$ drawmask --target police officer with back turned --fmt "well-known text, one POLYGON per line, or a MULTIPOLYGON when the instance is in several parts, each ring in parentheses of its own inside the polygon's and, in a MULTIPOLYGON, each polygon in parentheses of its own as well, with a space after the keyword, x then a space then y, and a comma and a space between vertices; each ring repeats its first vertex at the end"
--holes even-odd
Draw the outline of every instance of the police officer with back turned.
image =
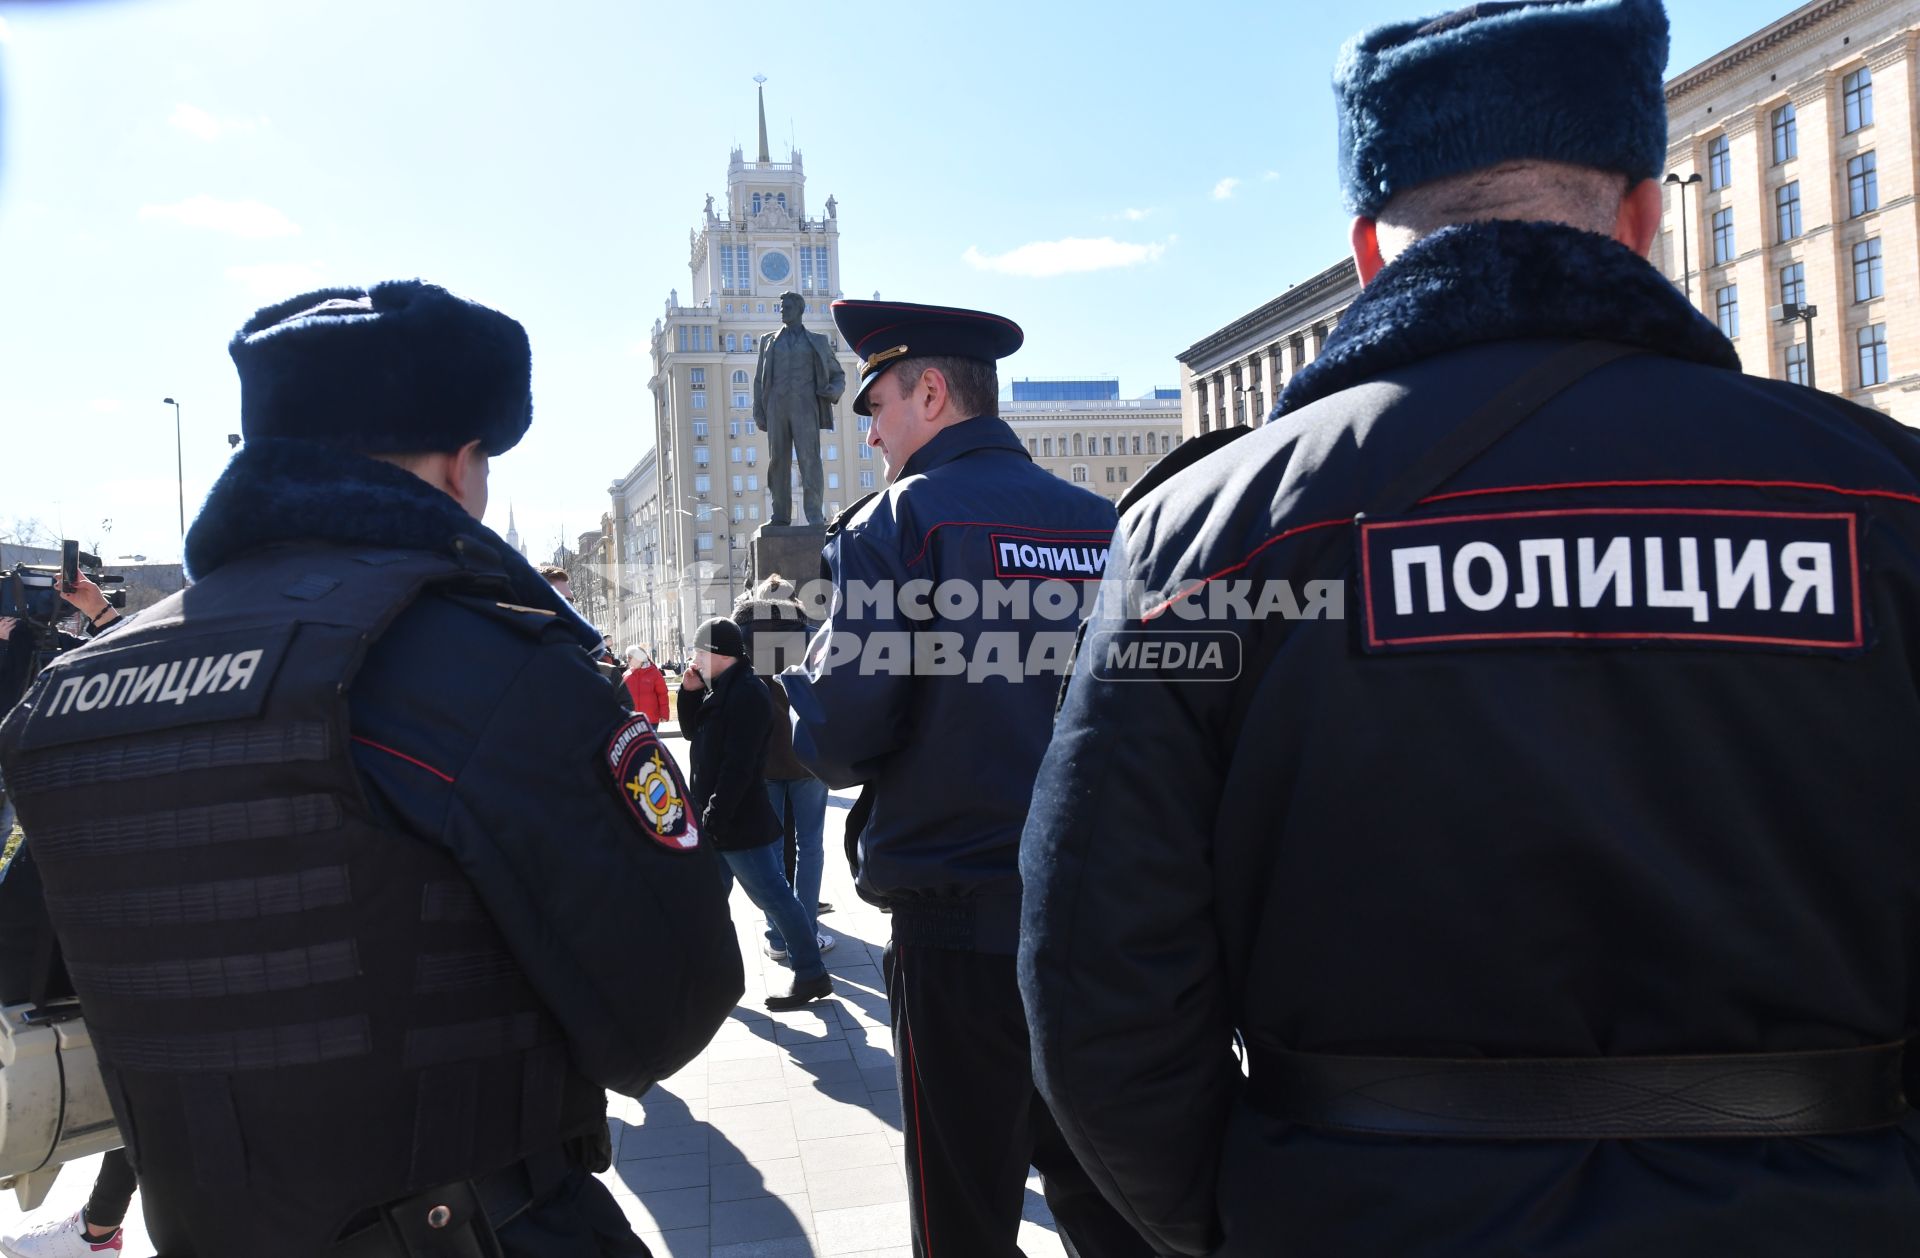
POLYGON ((1032 1085, 1028 1041, 1013 968, 1019 917, 1018 838, 1080 606, 1079 587, 1112 534, 1113 507, 1036 466, 1018 435, 997 415, 997 360, 1018 350, 1024 335, 1011 320, 979 311, 896 302, 839 301, 832 308, 847 343, 865 360, 852 408, 871 419, 866 439, 885 459, 889 484, 830 524, 826 555, 835 592, 829 621, 810 643, 807 667, 783 676, 791 707, 796 757, 830 786, 864 785, 871 809, 858 833, 858 890, 893 910, 885 975, 903 1112, 914 1253, 1013 1257, 1029 1163, 1037 1168, 1069 1252, 1099 1258, 1148 1252, 1077 1165, 1032 1085), (1046 603, 1048 595, 1065 595, 1065 621, 1012 610, 1046 603))
POLYGON ((1645 258, 1661 224, 1667 22, 1659 0, 1491 3, 1372 30, 1347 44, 1336 69, 1343 181, 1363 289, 1319 358, 1288 382, 1278 420, 1196 458, 1123 509, 1100 609, 1086 636, 1025 829, 1022 976, 1041 1090, 1105 1193, 1167 1252, 1196 1255, 1336 1254, 1354 1258, 1911 1256, 1920 1233, 1920 1122, 1902 1092, 1903 1049, 1920 1015, 1920 695, 1920 437, 1879 413, 1802 387, 1741 374, 1732 345, 1645 258), (1197 632, 1231 635, 1239 655, 1211 674, 1154 679, 1112 643, 1189 640, 1197 632))
POLYGON ((151 1236, 167 1257, 646 1254, 594 1171, 607 1167, 606 1088, 636 1096, 698 1052, 743 990, 742 965, 711 860, 688 821, 681 782, 642 718, 627 718, 585 655, 597 637, 524 561, 483 525, 489 460, 517 443, 531 422, 529 342, 513 319, 418 280, 309 293, 258 312, 233 339, 246 442, 214 487, 186 540, 193 586, 49 667, 0 729, 0 753, 145 1196, 151 1236))

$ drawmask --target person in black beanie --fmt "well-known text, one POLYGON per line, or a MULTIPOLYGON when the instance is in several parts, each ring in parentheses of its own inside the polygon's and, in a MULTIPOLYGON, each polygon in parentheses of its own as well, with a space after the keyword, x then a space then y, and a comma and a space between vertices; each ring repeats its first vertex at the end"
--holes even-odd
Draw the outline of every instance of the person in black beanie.
POLYGON ((637 1097, 700 1051, 743 991, 738 945, 677 772, 647 721, 626 715, 586 655, 600 639, 524 560, 483 524, 490 459, 513 447, 531 424, 530 351, 524 330, 507 316, 417 280, 308 293, 257 312, 232 339, 245 442, 214 487, 186 539, 191 587, 49 666, 0 728, 0 753, 142 1188, 150 1235, 162 1253, 200 1258, 495 1252, 518 1258, 647 1253, 596 1173, 610 1164, 606 1090, 637 1097))
POLYGON ((691 744, 692 798, 704 838, 723 856, 728 883, 736 876, 752 900, 782 932, 794 972, 789 991, 768 997, 765 1005, 774 1012, 795 1009, 832 993, 832 986, 808 915, 785 878, 780 855, 781 825, 764 788, 763 777, 774 712, 766 682, 755 673, 739 626, 731 619, 715 617, 702 623, 696 631, 693 663, 681 680, 679 710, 682 729, 691 744))

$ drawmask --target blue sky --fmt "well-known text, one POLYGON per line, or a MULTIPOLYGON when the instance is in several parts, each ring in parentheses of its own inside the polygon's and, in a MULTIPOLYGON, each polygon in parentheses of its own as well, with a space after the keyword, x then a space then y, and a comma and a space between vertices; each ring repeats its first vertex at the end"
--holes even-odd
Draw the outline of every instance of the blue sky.
MULTIPOLYGON (((985 307, 1021 321, 1029 338, 1002 376, 1118 375, 1126 395, 1177 382, 1176 352, 1341 257, 1346 233, 1334 186, 1330 63, 1343 38, 1363 27, 1444 7, 1403 2, 1042 5, 991 1, 964 6, 738 5, 572 0, 545 6, 489 0, 343 0, 301 5, 253 0, 118 0, 49 6, 0 3, 0 276, 0 534, 27 517, 115 553, 178 557, 172 396, 182 402, 188 519, 227 459, 239 393, 224 344, 254 308, 314 286, 417 275, 502 308, 526 324, 534 345, 535 427, 496 467, 488 523, 504 532, 509 501, 534 551, 597 524, 609 483, 650 447, 644 341, 671 288, 688 292, 686 238, 708 192, 722 197, 729 148, 754 143, 753 74, 765 74, 774 158, 804 152, 811 213, 838 197, 844 293, 985 307)), ((1797 6, 1782 0, 1671 0, 1674 72, 1702 60, 1797 6)))

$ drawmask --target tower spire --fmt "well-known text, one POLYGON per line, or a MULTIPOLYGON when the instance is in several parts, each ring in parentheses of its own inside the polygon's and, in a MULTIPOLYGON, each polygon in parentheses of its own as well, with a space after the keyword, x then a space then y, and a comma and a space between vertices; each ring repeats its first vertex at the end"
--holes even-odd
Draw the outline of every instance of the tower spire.
POLYGON ((764 99, 764 84, 767 76, 756 75, 758 106, 758 154, 757 161, 762 164, 770 163, 770 157, 764 99))

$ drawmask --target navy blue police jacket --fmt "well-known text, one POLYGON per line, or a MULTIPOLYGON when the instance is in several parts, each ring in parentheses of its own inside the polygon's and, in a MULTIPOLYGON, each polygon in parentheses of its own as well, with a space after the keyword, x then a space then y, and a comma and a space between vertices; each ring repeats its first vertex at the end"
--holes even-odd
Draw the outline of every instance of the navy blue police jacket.
POLYGON ((609 745, 631 721, 587 657, 599 638, 521 557, 444 494, 403 470, 307 442, 251 441, 231 462, 190 533, 188 563, 198 576, 263 543, 308 541, 412 548, 457 556, 484 580, 474 593, 431 589, 404 610, 374 642, 349 694, 354 758, 370 806, 401 841, 436 843, 454 856, 518 963, 563 1028, 575 1065, 600 1086, 636 1095, 699 1053, 744 988, 742 961, 706 855, 672 850, 651 838, 608 767, 609 745))
POLYGON ((1020 965, 1041 1090, 1102 1191, 1156 1244, 1172 1254, 1582 1258, 1629 1255, 1909 1255, 1920 1232, 1920 1119, 1846 1136, 1786 1139, 1461 1141, 1332 1134, 1271 1119, 1248 1104, 1233 1039, 1305 1052, 1454 1057, 1577 1057, 1847 1049, 1909 1038, 1920 1015, 1920 691, 1920 438, 1883 415, 1821 392, 1740 374, 1732 347, 1639 257, 1603 238, 1551 225, 1503 223, 1443 231, 1409 250, 1365 289, 1265 427, 1200 459, 1128 507, 1036 790, 1021 861, 1027 895, 1020 965), (1596 337, 1644 349, 1576 383, 1401 516, 1354 518, 1441 434, 1508 382, 1568 343, 1596 337), (1245 663, 1148 684, 1097 649, 1101 629, 1231 632, 1245 663))
POLYGON ((884 901, 961 897, 993 899, 1012 911, 981 916, 981 933, 959 945, 1011 954, 1017 925, 1019 835, 1084 599, 1103 565, 1115 518, 1112 504, 1039 468, 1008 424, 988 415, 942 429, 908 459, 893 483, 836 521, 823 554, 835 587, 831 615, 810 645, 806 667, 782 675, 791 706, 795 754, 810 772, 832 786, 870 785, 872 810, 859 842, 859 889, 869 898, 884 901))

